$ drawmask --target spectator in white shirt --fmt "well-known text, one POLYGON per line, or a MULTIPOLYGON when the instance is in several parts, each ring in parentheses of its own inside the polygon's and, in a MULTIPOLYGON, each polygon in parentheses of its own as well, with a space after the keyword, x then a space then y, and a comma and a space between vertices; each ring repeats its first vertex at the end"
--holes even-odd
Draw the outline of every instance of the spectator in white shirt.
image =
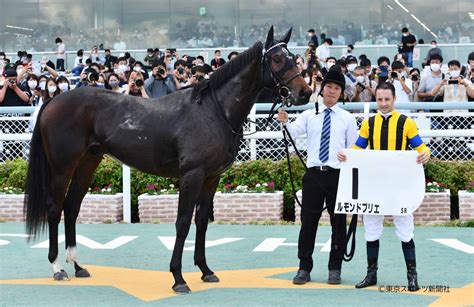
POLYGON ((61 38, 57 37, 55 41, 58 47, 57 48, 56 54, 57 58, 56 69, 58 71, 65 71, 64 65, 65 57, 65 44, 63 43, 61 38))
POLYGON ((324 43, 316 48, 316 55, 318 59, 320 64, 324 67, 328 67, 326 65, 327 58, 331 57, 330 56, 330 52, 329 45, 330 47, 333 43, 333 41, 329 38, 328 38, 324 40, 324 43))

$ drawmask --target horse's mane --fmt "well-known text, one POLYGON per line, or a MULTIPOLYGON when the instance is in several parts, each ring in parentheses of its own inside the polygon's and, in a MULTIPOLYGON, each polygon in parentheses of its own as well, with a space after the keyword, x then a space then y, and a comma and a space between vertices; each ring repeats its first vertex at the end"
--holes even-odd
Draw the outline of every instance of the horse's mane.
POLYGON ((238 73, 246 66, 251 62, 257 58, 262 57, 263 44, 260 42, 256 42, 253 46, 246 50, 230 61, 226 63, 221 67, 212 73, 209 80, 203 81, 193 86, 192 100, 197 99, 198 103, 200 101, 200 97, 202 92, 209 88, 216 89, 226 83, 238 73))

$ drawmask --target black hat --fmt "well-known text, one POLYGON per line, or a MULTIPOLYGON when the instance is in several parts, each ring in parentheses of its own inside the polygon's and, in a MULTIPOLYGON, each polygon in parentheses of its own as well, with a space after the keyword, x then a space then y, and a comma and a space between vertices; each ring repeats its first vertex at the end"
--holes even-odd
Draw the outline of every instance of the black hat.
POLYGON ((4 77, 17 77, 17 73, 15 69, 11 68, 9 68, 4 71, 4 77))
POLYGON ((322 82, 322 88, 328 83, 330 82, 335 83, 341 86, 343 91, 345 90, 345 86, 346 84, 344 75, 340 72, 336 70, 329 70, 324 77, 324 78, 322 82))

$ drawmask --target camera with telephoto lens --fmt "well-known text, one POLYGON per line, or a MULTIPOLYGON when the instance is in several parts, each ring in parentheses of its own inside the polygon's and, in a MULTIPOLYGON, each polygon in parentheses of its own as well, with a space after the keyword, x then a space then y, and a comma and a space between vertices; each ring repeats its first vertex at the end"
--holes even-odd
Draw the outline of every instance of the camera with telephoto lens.
POLYGON ((142 79, 136 79, 135 82, 134 82, 137 87, 141 87, 145 84, 144 83, 142 79))
POLYGON ((97 82, 99 79, 99 74, 96 72, 89 72, 87 76, 87 80, 90 82, 97 82))
POLYGON ((179 74, 183 74, 184 72, 184 70, 181 66, 179 69, 178 67, 178 72, 179 74))
POLYGON ((323 80, 323 78, 322 77, 318 75, 317 77, 316 75, 316 82, 322 82, 323 80))
POLYGON ((394 71, 392 72, 391 73, 391 78, 395 79, 398 78, 398 73, 394 71))
POLYGON ((160 75, 163 75, 167 72, 163 69, 161 67, 158 71, 159 76, 160 75))
POLYGON ((204 79, 204 76, 200 75, 196 75, 198 76, 195 76, 196 80, 200 82, 201 81, 204 79))

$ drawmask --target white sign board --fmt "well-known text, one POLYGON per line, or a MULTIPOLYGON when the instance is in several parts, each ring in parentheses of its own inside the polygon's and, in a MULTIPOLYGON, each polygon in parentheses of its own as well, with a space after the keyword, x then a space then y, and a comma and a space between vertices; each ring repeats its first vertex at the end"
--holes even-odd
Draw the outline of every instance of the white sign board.
POLYGON ((347 149, 345 153, 347 157, 347 161, 341 164, 341 168, 335 208, 335 213, 386 215, 405 215, 410 214, 418 208, 423 201, 425 190, 425 179, 423 165, 416 163, 417 151, 396 151, 362 150, 347 149))

